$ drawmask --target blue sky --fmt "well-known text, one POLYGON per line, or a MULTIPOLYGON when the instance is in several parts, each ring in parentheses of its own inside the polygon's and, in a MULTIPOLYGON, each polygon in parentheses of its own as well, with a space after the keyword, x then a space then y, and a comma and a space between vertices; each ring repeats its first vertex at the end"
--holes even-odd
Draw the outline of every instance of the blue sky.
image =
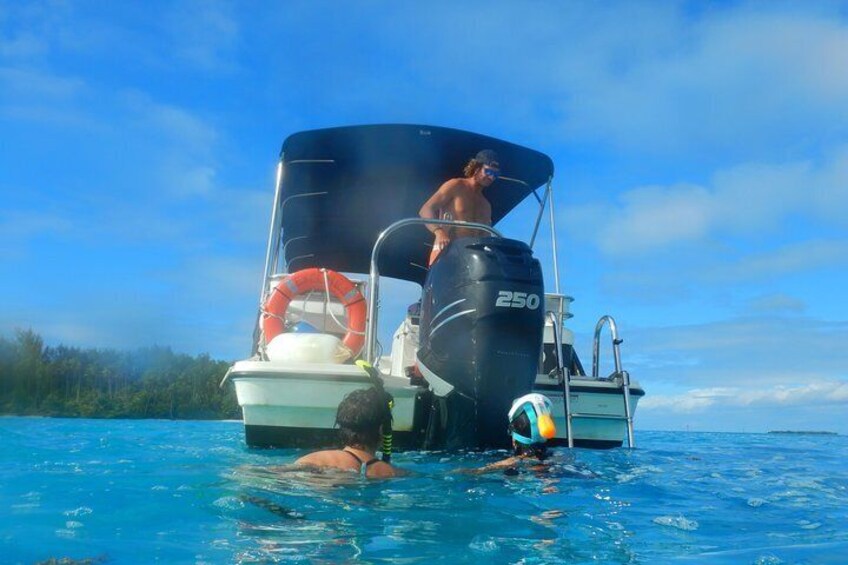
MULTIPOLYGON (((15 328, 33 328, 50 344, 126 348, 157 343, 188 353, 235 360, 248 354, 262 271, 276 160, 282 139, 299 130, 362 123, 421 123, 472 130, 539 149, 554 158, 562 290, 575 297, 573 327, 584 362, 591 359, 591 331, 601 314, 614 314, 623 337, 623 364, 648 392, 637 413, 637 428, 733 431, 824 429, 848 433, 848 168, 848 2, 357 2, 21 2, 0 0, 0 334, 10 336, 15 328)), ((528 238, 533 207, 523 206, 500 226, 508 236, 528 238)), ((410 288, 396 288, 385 309, 409 303, 410 288)))

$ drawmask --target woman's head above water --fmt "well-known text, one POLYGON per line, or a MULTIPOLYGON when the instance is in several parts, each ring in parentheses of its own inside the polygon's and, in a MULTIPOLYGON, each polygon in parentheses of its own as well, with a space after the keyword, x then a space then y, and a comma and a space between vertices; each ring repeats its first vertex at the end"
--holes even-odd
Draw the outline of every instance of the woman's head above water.
POLYGON ((344 446, 361 447, 372 451, 379 446, 381 439, 381 426, 392 416, 385 392, 372 387, 367 389, 356 390, 348 394, 337 407, 336 424, 339 428, 339 438, 344 446))
POLYGON ((546 396, 536 393, 530 393, 515 400, 509 412, 509 427, 516 455, 531 455, 542 459, 546 454, 546 442, 555 436, 556 430, 551 413, 552 403, 546 396))

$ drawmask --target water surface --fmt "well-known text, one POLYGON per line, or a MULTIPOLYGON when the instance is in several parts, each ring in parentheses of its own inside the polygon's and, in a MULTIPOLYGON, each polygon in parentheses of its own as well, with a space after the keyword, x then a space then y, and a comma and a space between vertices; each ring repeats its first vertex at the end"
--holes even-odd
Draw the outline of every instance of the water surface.
POLYGON ((248 450, 239 422, 136 421, 17 418, 0 418, 0 554, 4 563, 28 563, 65 558, 107 563, 275 563, 279 562, 460 563, 648 563, 686 561, 697 563, 845 563, 848 545, 848 438, 841 436, 806 436, 653 432, 636 430, 637 450, 555 450, 546 473, 468 475, 454 472, 497 460, 506 453, 451 454, 438 452, 396 454, 395 463, 414 472, 409 478, 375 482, 343 474, 316 474, 275 469, 304 453, 296 450, 248 450))

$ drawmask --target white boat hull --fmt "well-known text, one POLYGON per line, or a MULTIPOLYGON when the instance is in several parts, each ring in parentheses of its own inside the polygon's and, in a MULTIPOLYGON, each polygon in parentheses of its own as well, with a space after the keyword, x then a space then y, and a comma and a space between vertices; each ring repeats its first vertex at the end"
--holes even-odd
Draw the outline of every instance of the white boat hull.
MULTIPOLYGON (((242 361, 235 364, 230 373, 242 411, 248 445, 263 447, 280 447, 313 446, 331 443, 335 435, 335 419, 338 406, 342 399, 353 390, 370 388, 373 384, 361 368, 351 365, 273 363, 266 361, 242 361)), ((413 432, 416 398, 424 389, 408 384, 408 380, 383 375, 384 387, 394 397, 393 420, 393 431, 405 435, 413 432)))
MULTIPOLYGON (((572 413, 572 424, 575 446, 602 448, 621 446, 626 441, 627 429, 623 391, 621 387, 614 382, 591 379, 583 377, 572 377, 570 384, 570 401, 572 413)), ((552 412, 557 430, 555 438, 549 441, 554 445, 567 445, 568 439, 562 386, 544 375, 539 375, 534 390, 547 396, 552 401, 552 412)), ((630 391, 631 399, 631 409, 634 415, 639 400, 645 393, 637 383, 631 383, 630 391)))
MULTIPOLYGON (((242 411, 248 445, 259 447, 313 447, 332 444, 335 437, 335 419, 337 407, 343 398, 352 391, 372 386, 367 376, 359 367, 348 365, 274 363, 267 361, 242 361, 235 364, 230 373, 242 411)), ((572 377, 571 392, 572 412, 582 415, 573 418, 573 430, 576 446, 604 448, 621 446, 626 437, 626 425, 622 389, 613 382, 572 377)), ((385 389, 394 396, 393 426, 399 448, 416 449, 423 439, 428 397, 426 388, 409 384, 409 379, 383 374, 385 389)), ((557 432, 553 445, 567 445, 567 437, 561 386, 540 374, 534 391, 543 393, 551 399, 557 432)), ((637 383, 631 386, 631 404, 634 411, 640 397, 644 394, 637 383)))

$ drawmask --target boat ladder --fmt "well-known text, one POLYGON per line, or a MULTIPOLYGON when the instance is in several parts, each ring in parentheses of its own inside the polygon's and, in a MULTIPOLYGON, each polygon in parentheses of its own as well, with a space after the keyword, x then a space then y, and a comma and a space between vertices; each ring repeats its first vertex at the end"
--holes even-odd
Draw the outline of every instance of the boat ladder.
POLYGON ((624 417, 618 417, 626 421, 628 444, 629 449, 634 447, 633 419, 630 392, 630 377, 628 372, 623 370, 621 366, 620 346, 623 341, 618 335, 616 323, 610 315, 604 315, 599 320, 595 328, 593 346, 593 368, 592 372, 593 378, 598 379, 599 375, 600 334, 605 324, 609 325, 612 342, 615 370, 610 379, 618 384, 623 391, 624 417))
POLYGON ((597 380, 599 367, 600 332, 605 324, 609 323, 612 337, 615 367, 615 373, 611 376, 612 380, 619 382, 623 393, 625 416, 618 416, 603 414, 577 413, 572 411, 570 396, 570 372, 562 363, 562 349, 561 326, 556 312, 547 312, 552 322, 557 365, 555 370, 557 379, 561 382, 563 389, 564 410, 568 447, 574 448, 573 422, 574 418, 587 418, 618 419, 626 421, 628 442, 629 449, 634 447, 633 421, 630 397, 630 384, 629 373, 621 369, 620 352, 620 344, 624 341, 618 335, 614 319, 610 316, 606 315, 600 319, 595 329, 593 355, 593 377, 597 380))

